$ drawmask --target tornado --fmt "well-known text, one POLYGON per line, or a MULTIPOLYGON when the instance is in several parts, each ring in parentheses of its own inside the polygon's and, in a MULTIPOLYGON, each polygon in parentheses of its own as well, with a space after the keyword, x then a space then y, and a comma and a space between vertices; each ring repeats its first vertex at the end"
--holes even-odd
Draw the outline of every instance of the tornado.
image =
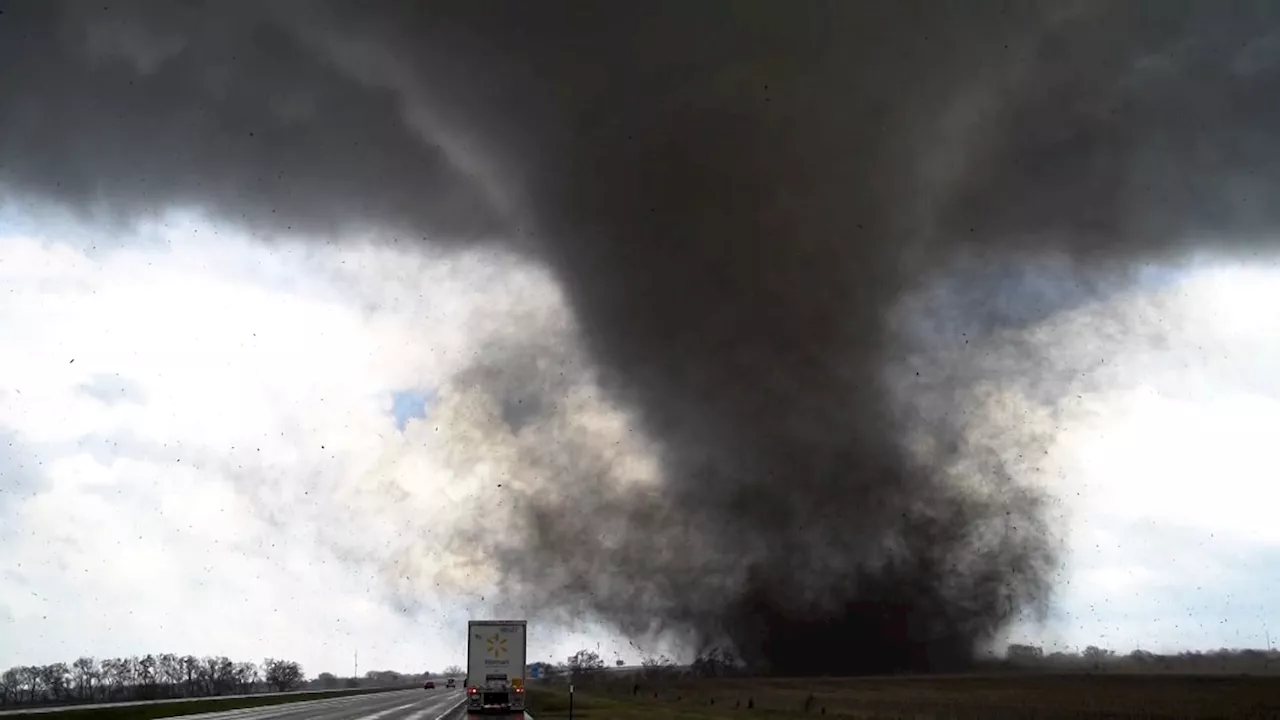
MULTIPOLYGON (((1012 373, 1050 397, 1062 390, 1041 358, 949 368, 928 353, 954 326, 909 321, 911 304, 964 267, 983 266, 946 310, 965 318, 974 348, 1029 320, 1027 307, 1009 308, 998 269, 1058 262, 1085 296, 1116 286, 1137 266, 1200 254, 1251 256, 1275 251, 1279 170, 1280 20, 1272 3, 1058 2, 574 2, 250 2, 13 0, 0 8, 0 186, 9 197, 59 206, 101 222, 127 222, 174 207, 197 208, 266 238, 289 233, 331 243, 369 227, 394 240, 451 248, 500 247, 546 266, 573 313, 573 348, 548 341, 496 344, 453 382, 496 399, 507 430, 524 438, 518 464, 538 482, 512 488, 501 532, 461 532, 449 549, 497 569, 495 594, 559 620, 592 617, 633 638, 667 636, 692 649, 726 648, 754 669, 787 675, 960 670, 1015 620, 1044 617, 1062 555, 1051 495, 1008 460, 1040 451, 1034 436, 976 444, 965 421, 979 373, 1012 373), (619 456, 567 417, 571 379, 586 377, 616 406, 657 465, 645 482, 609 482, 619 456)), ((1052 313, 1064 299, 1054 295, 1037 312, 1052 313)))

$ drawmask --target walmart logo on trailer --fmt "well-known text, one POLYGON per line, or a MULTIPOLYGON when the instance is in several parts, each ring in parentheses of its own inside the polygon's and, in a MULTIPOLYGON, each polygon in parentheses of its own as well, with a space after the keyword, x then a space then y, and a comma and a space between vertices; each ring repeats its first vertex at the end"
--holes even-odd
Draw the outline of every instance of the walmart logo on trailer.
POLYGON ((499 635, 496 631, 492 636, 486 639, 488 652, 496 659, 502 659, 508 651, 506 638, 499 635))

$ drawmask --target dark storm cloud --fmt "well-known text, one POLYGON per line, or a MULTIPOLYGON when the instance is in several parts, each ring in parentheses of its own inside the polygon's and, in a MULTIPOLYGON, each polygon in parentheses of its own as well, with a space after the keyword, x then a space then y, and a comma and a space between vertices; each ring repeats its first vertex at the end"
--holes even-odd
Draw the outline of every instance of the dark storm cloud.
MULTIPOLYGON (((1001 265, 1061 256, 1087 286, 1123 277, 1129 264, 1195 250, 1252 252, 1271 242, 1278 188, 1276 19, 1270 3, 724 2, 685 3, 487 2, 276 4, 140 2, 97 6, 37 1, 10 3, 0 21, 0 181, 15 191, 128 213, 192 203, 255 227, 320 231, 367 222, 442 240, 499 234, 548 263, 563 286, 603 385, 659 446, 665 478, 660 493, 600 484, 609 456, 579 439, 552 434, 527 459, 555 475, 565 492, 517 495, 511 534, 489 539, 476 552, 501 564, 506 596, 543 603, 556 614, 593 613, 633 634, 666 629, 693 643, 730 642, 749 660, 782 672, 836 672, 955 667, 1017 614, 1044 609, 1057 554, 1045 498, 1022 485, 996 452, 972 446, 948 413, 902 419, 883 371, 910 343, 889 322, 904 299, 962 260, 1001 265), (903 447, 906 424, 935 438, 927 463, 903 447)), ((496 393, 518 433, 554 426, 555 391, 509 390, 546 353, 506 347, 458 379, 496 393)), ((1053 311, 1054 296, 1028 312, 994 292, 964 290, 963 315, 987 325, 1029 322, 1053 311)))
POLYGON ((498 226, 480 189, 401 116, 394 93, 336 71, 332 61, 309 50, 299 36, 280 25, 276 6, 245 2, 139 2, 100 3, 9 2, 0 24, 0 184, 73 202, 78 208, 128 216, 176 204, 200 206, 251 226, 316 233, 377 222, 442 236, 483 234, 498 226))

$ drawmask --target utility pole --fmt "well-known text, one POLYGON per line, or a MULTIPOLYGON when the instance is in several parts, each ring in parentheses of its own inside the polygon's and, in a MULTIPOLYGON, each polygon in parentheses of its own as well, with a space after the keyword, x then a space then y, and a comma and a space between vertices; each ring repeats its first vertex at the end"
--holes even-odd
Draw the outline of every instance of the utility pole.
POLYGON ((358 649, 354 651, 353 664, 353 678, 358 679, 358 649))
POLYGON ((1264 632, 1266 636, 1267 651, 1264 660, 1264 670, 1269 670, 1273 657, 1273 651, 1269 631, 1269 626, 1264 623, 1264 632))

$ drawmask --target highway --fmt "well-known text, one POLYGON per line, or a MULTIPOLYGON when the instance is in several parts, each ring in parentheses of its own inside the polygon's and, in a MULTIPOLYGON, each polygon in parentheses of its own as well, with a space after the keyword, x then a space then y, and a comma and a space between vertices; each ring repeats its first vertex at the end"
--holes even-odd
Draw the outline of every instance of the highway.
POLYGON ((314 695, 321 699, 331 697, 333 691, 302 690, 273 693, 207 696, 150 700, 51 706, 49 707, 24 708, 0 711, 0 716, 45 714, 63 712, 70 710, 89 710, 103 708, 117 708, 121 707, 172 703, 195 702, 214 700, 301 695, 314 695))
POLYGON ((416 689, 366 695, 307 701, 271 706, 177 716, 174 718, 209 720, 453 720, 466 717, 461 704, 465 694, 460 690, 432 690, 416 689))
MULTIPOLYGON (((465 693, 461 690, 436 690, 412 689, 362 695, 311 700, 268 706, 170 716, 174 720, 461 720, 467 717, 462 704, 465 693)), ((17 720, 29 717, 34 720, 42 714, 71 709, 86 709, 82 706, 25 711, 17 710, 4 712, 0 715, 12 715, 17 720)), ((528 714, 510 716, 507 720, 533 720, 528 714)), ((92 708, 110 708, 113 704, 100 704, 92 708)), ((503 716, 490 716, 486 720, 502 720, 503 716)), ((144 703, 118 703, 113 706, 124 706, 144 703)))

